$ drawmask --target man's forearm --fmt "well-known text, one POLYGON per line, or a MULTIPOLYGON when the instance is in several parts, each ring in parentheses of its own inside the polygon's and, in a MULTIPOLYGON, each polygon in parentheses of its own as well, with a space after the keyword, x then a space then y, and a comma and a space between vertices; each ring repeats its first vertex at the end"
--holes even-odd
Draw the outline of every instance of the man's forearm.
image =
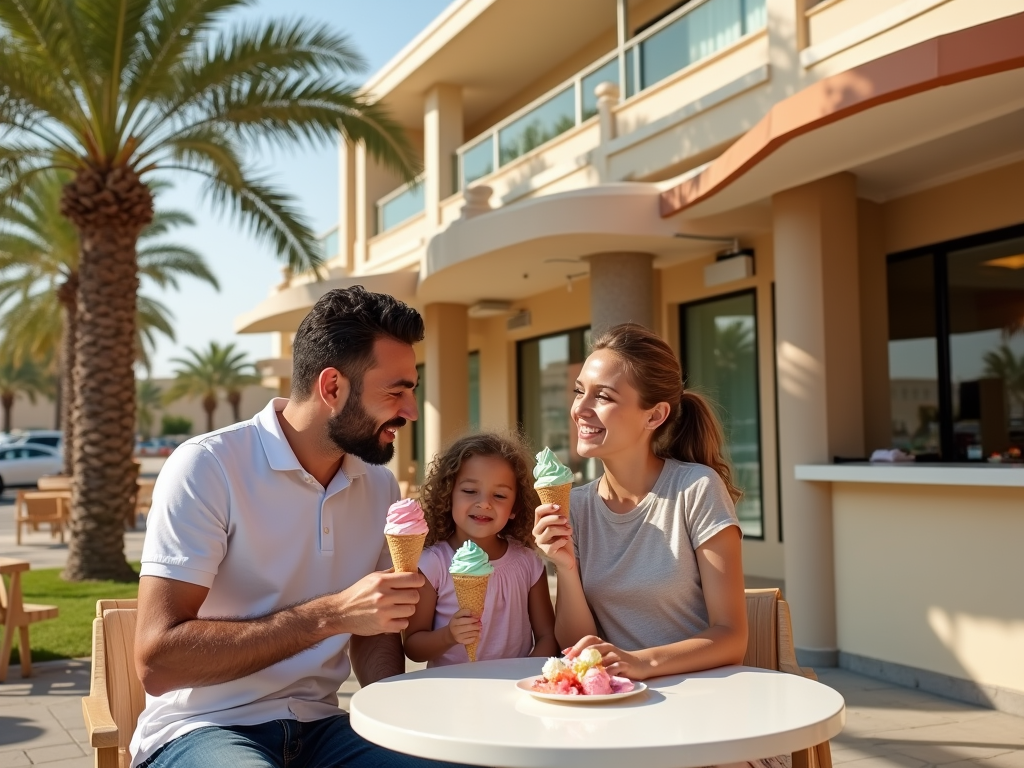
POLYGON ((145 689, 153 696, 181 688, 209 686, 242 678, 291 657, 338 633, 337 622, 327 600, 319 598, 256 619, 196 619, 185 621, 167 629, 151 640, 156 644, 147 655, 147 666, 141 673, 145 689))
POLYGON ((362 636, 352 635, 350 643, 350 658, 354 672, 361 686, 365 686, 382 679, 400 674, 405 671, 405 659, 400 634, 380 634, 371 636, 362 636))

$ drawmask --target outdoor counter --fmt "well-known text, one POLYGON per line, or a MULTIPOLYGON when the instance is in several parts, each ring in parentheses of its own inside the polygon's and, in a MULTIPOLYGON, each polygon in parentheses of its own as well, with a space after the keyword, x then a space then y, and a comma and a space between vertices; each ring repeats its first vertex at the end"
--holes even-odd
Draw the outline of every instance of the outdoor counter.
POLYGON ((795 467, 795 478, 801 480, 852 483, 874 483, 924 485, 1010 487, 1024 488, 1024 464, 972 463, 880 463, 855 462, 839 464, 819 465, 799 465, 795 467))
POLYGON ((981 703, 1000 704, 999 708, 1024 715, 1024 665, 1021 661, 1024 628, 1024 466, 985 464, 855 464, 795 466, 797 480, 831 483, 837 630, 842 665, 981 703))

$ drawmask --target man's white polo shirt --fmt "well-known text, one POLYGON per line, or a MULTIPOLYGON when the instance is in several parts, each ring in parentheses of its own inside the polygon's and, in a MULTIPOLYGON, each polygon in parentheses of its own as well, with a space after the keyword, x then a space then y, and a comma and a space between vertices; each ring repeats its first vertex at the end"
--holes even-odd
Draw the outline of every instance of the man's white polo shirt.
MULTIPOLYGON (((383 531, 388 507, 400 497, 397 483, 390 471, 348 455, 326 490, 299 465, 276 416, 288 401, 278 397, 251 420, 189 440, 174 451, 159 474, 147 523, 141 574, 187 582, 210 588, 199 617, 237 618, 262 616, 314 597, 343 590, 371 572, 392 566, 383 531)), ((278 719, 314 720, 339 714, 337 691, 350 672, 346 635, 335 636, 299 654, 239 680, 211 686, 172 691, 158 697, 149 696, 131 743, 134 766, 145 760, 162 745, 190 731, 209 725, 250 725, 278 719)))

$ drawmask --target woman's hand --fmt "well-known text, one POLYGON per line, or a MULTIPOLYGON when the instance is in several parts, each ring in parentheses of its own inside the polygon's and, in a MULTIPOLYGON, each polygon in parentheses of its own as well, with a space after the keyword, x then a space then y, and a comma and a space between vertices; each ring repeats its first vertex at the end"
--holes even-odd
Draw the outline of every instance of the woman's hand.
POLYGON ((590 635, 584 637, 573 646, 564 652, 565 656, 570 659, 575 659, 583 650, 593 647, 601 654, 602 664, 610 675, 626 677, 632 680, 642 680, 654 675, 653 669, 649 663, 636 654, 624 651, 609 643, 605 642, 598 637, 590 635))
POLYGON ((469 608, 461 609, 454 614, 448 625, 449 630, 455 643, 463 645, 468 645, 479 641, 482 627, 481 620, 473 615, 469 608))
POLYGON ((573 570, 576 565, 571 525, 569 521, 561 512, 559 505, 551 504, 545 504, 536 508, 533 534, 538 547, 545 556, 555 565, 558 570, 573 570))

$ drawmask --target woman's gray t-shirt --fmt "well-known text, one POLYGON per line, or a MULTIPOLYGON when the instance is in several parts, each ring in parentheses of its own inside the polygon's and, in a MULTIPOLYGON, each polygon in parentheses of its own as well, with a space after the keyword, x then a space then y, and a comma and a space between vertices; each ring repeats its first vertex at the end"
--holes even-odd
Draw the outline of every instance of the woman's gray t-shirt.
POLYGON ((612 512, 598 494, 598 480, 571 491, 570 514, 583 589, 602 639, 628 651, 660 646, 684 640, 708 628, 709 622, 695 550, 720 531, 739 523, 733 502, 719 475, 706 465, 686 463, 668 459, 652 491, 632 511, 622 514, 612 512))

